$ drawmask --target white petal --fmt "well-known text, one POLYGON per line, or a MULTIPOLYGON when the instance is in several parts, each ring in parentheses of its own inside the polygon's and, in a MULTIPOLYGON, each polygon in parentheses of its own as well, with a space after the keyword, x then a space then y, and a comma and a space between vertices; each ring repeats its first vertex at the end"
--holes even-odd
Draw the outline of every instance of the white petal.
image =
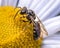
POLYGON ((24 6, 29 7, 30 6, 33 0, 20 0, 19 3, 19 5, 17 6, 24 7, 24 6))
POLYGON ((14 6, 15 8, 17 1, 18 0, 1 0, 1 6, 14 6))
POLYGON ((54 0, 50 0, 44 7, 44 8, 41 9, 38 15, 41 16, 45 11, 46 13, 46 9, 47 11, 49 7, 50 9, 50 7, 55 1, 54 0))
POLYGON ((1 6, 7 6, 8 4, 8 0, 1 0, 1 6))
POLYGON ((1 5, 1 1, 3 0, 0 0, 0 7, 1 5))
POLYGON ((52 18, 48 19, 42 23, 46 26, 47 26, 47 25, 52 23, 55 22, 59 21, 60 20, 60 16, 59 16, 52 18))
POLYGON ((58 45, 43 45, 42 48, 60 48, 60 44, 58 45))
POLYGON ((49 37, 44 39, 43 43, 42 48, 60 48, 60 32, 58 32, 58 33, 49 37))
MULTIPOLYGON (((43 23, 48 33, 48 36, 50 36, 54 34, 59 31, 60 31, 60 16, 56 17, 49 19, 44 22, 43 23)), ((48 37, 44 35, 44 39, 46 37, 48 37)))
POLYGON ((43 12, 45 13, 40 14, 42 13, 39 14, 40 18, 40 19, 44 21, 45 19, 50 18, 57 15, 60 11, 60 7, 58 6, 60 6, 60 2, 57 0, 44 12, 44 9, 43 12))
MULTIPOLYGON (((38 12, 41 11, 42 7, 43 9, 44 7, 47 3, 48 2, 50 1, 48 0, 44 1, 46 0, 42 0, 38 2, 39 3, 34 6, 32 6, 34 7, 30 9, 33 9, 36 13, 36 14, 40 13, 38 12)), ((37 2, 37 1, 36 0, 36 2, 37 2)))
POLYGON ((48 36, 50 36, 59 31, 60 31, 60 20, 55 22, 48 24, 50 25, 45 26, 48 33, 48 36))
POLYGON ((33 9, 33 11, 35 7, 36 8, 38 4, 42 2, 44 0, 33 0, 32 5, 31 3, 30 9, 33 9))
POLYGON ((9 0, 8 3, 9 6, 16 6, 17 0, 9 0))

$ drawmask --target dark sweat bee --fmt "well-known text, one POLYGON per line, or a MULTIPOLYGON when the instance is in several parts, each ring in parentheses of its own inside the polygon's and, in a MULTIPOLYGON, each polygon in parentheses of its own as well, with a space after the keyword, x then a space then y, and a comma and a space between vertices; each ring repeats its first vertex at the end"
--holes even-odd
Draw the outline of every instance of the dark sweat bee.
POLYGON ((2 6, 4 7, 0 7, 0 11, 1 9, 0 14, 0 48, 41 48, 43 39, 43 37, 44 33, 46 36, 47 32, 44 27, 41 21, 37 16, 33 10, 28 9, 25 7, 18 7, 14 8, 16 7, 6 6, 2 6), (37 20, 38 21, 35 20, 36 18, 37 20), (9 14, 9 15, 8 16, 8 14, 9 14))
MULTIPOLYGON (((34 40, 36 40, 40 37, 41 31, 41 25, 42 27, 43 25, 41 22, 39 18, 35 15, 34 11, 31 10, 26 8, 27 7, 23 7, 20 12, 20 10, 18 10, 15 16, 15 18, 19 11, 21 15, 22 14, 23 16, 23 14, 27 14, 26 18, 31 22, 29 23, 33 23, 34 25, 33 24, 34 28, 33 30, 34 30, 33 34, 34 40), (36 17, 38 18, 38 21, 35 21, 36 17)), ((44 28, 44 26, 42 29, 43 29, 42 33, 44 30, 46 34, 47 34, 45 29, 44 28)), ((29 22, 24 20, 23 20, 23 22, 29 22)))

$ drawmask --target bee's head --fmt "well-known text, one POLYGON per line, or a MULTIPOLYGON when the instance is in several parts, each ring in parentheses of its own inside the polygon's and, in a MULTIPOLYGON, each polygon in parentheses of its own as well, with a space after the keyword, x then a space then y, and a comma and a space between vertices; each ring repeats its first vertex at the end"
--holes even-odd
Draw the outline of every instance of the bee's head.
POLYGON ((16 17, 19 11, 20 17, 21 18, 23 18, 22 21, 26 22, 29 21, 33 21, 31 19, 32 17, 34 21, 36 17, 34 12, 32 10, 28 9, 25 7, 24 7, 19 10, 17 12, 15 16, 16 17))
POLYGON ((24 15, 22 14, 26 14, 26 16, 25 17, 29 20, 31 21, 31 16, 34 20, 36 18, 35 15, 35 13, 31 10, 29 8, 29 10, 25 7, 23 7, 20 13, 20 14, 24 15))

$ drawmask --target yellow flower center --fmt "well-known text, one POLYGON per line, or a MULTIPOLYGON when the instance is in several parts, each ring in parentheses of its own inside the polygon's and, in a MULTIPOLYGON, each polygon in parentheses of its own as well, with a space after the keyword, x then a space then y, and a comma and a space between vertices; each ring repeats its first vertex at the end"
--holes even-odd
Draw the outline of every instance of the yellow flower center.
POLYGON ((21 10, 21 8, 19 9, 19 8, 14 9, 14 7, 11 7, 11 6, 4 6, 4 7, 0 7, 0 48, 40 48, 40 46, 42 42, 42 38, 40 38, 38 40, 35 40, 33 39, 33 24, 29 22, 27 18, 23 18, 23 16, 26 16, 26 14, 22 15, 18 11, 18 14, 16 15, 16 18, 15 15, 17 13, 18 10, 21 10), (22 20, 28 21, 28 22, 24 22, 22 20), (15 17, 15 18, 14 17, 15 17))

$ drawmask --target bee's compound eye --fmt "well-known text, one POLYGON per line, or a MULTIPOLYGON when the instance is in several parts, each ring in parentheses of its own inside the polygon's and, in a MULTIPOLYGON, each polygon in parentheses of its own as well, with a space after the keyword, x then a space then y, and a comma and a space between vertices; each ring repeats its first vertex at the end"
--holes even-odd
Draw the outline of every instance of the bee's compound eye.
POLYGON ((28 10, 28 14, 34 18, 35 20, 36 16, 35 18, 35 14, 32 10, 28 10))
POLYGON ((27 12, 27 8, 25 7, 24 6, 20 13, 21 14, 25 14, 27 12))

